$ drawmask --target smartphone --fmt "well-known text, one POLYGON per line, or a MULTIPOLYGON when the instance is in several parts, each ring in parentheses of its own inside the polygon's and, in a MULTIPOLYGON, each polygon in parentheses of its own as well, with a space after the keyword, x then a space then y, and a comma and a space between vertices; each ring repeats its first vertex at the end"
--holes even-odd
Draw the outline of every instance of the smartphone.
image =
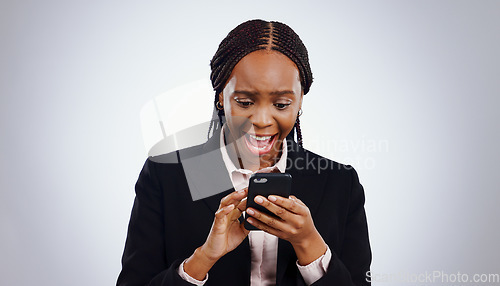
MULTIPOLYGON (((251 207, 257 210, 275 217, 275 215, 264 207, 256 203, 253 199, 257 196, 260 195, 266 198, 270 195, 275 195, 287 198, 289 197, 291 190, 292 176, 287 173, 255 173, 250 177, 247 200, 247 208, 251 207)), ((246 219, 250 216, 245 213, 245 218, 244 227, 248 230, 260 230, 249 223, 246 219)))

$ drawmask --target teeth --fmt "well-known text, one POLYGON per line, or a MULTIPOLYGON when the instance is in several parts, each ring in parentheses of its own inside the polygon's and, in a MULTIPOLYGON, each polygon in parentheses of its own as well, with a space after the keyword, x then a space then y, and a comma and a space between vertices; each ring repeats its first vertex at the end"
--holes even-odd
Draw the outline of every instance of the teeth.
POLYGON ((259 136, 251 135, 249 134, 250 137, 254 139, 259 141, 263 141, 271 139, 272 136, 261 136, 263 137, 259 136))

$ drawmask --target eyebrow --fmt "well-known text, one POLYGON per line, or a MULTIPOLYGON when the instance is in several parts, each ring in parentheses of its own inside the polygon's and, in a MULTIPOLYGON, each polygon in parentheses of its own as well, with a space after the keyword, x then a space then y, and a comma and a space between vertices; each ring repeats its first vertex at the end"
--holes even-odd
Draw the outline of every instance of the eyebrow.
POLYGON ((273 95, 277 95, 277 96, 290 94, 294 95, 295 93, 291 90, 281 90, 277 91, 274 91, 269 94, 273 95))
MULTIPOLYGON (((274 91, 270 92, 270 95, 277 96, 285 95, 290 94, 296 94, 291 90, 276 90, 278 91, 274 91)), ((237 94, 241 94, 249 96, 255 96, 259 94, 260 93, 255 91, 241 90, 235 90, 234 93, 237 94)))
POLYGON ((232 93, 237 94, 241 94, 249 96, 255 96, 259 93, 258 92, 243 90, 236 90, 232 93))

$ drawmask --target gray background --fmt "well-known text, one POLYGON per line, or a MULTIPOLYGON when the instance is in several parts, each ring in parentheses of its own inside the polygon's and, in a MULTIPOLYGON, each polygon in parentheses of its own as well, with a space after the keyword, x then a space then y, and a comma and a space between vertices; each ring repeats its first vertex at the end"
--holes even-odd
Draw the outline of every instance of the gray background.
MULTIPOLYGON (((498 273, 500 250, 496 243, 500 240, 498 203, 499 119, 500 15, 500 1, 201 1, 197 2, 137 1, 22 1, 1 1, 0 17, 0 284, 5 285, 113 285, 118 274, 133 197, 133 188, 147 152, 142 140, 139 113, 142 106, 160 93, 180 85, 208 77, 209 61, 223 37, 239 23, 252 18, 276 19, 289 24, 302 38, 309 50, 315 81, 304 101, 303 129, 305 146, 335 160, 355 165, 366 191, 368 220, 374 257, 372 271, 379 274, 417 273, 437 270, 449 273, 498 273)), ((196 114, 203 122, 212 114, 196 114)))

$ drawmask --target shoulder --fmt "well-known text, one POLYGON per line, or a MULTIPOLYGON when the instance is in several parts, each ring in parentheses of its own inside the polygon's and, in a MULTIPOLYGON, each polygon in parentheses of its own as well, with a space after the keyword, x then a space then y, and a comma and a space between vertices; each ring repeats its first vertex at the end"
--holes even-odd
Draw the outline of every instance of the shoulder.
POLYGON ((173 167, 173 165, 179 165, 181 162, 181 158, 193 157, 198 156, 204 153, 205 148, 205 144, 202 144, 178 150, 173 151, 168 153, 154 156, 149 156, 146 161, 146 165, 153 165, 156 167, 173 167))
POLYGON ((206 154, 210 153, 214 153, 213 151, 220 149, 219 141, 217 133, 211 137, 204 143, 197 145, 180 149, 170 152, 148 157, 147 163, 149 163, 161 167, 171 167, 175 165, 180 165, 182 161, 193 158, 199 157, 206 154))
POLYGON ((136 194, 149 197, 163 198, 164 203, 169 204, 171 208, 177 204, 182 205, 190 205, 193 201, 190 192, 186 170, 185 162, 182 156, 184 154, 189 154, 202 153, 203 145, 204 144, 174 151, 156 156, 149 156, 146 160, 140 174, 136 184, 136 194))
POLYGON ((189 155, 190 156, 195 156, 195 154, 202 154, 203 150, 203 144, 183 149, 177 150, 164 154, 153 156, 149 156, 146 160, 144 164, 140 174, 139 179, 144 178, 155 178, 161 181, 169 177, 184 177, 184 172, 182 163, 181 158, 185 158, 189 155))
POLYGON ((311 169, 313 173, 327 177, 327 181, 334 184, 342 185, 348 189, 352 189, 355 185, 359 185, 359 178, 357 173, 355 169, 352 165, 347 164, 343 164, 320 155, 315 153, 308 150, 304 150, 306 164, 310 163, 309 164, 311 169))
POLYGON ((313 175, 313 174, 322 175, 331 175, 352 176, 352 173, 355 172, 354 168, 350 165, 340 163, 294 144, 289 145, 289 151, 287 161, 287 169, 295 169, 303 173, 313 175))
POLYGON ((354 168, 350 165, 343 164, 323 156, 306 149, 304 149, 305 156, 311 159, 311 160, 315 160, 318 162, 318 166, 321 167, 326 170, 332 171, 334 170, 349 171, 354 168))

